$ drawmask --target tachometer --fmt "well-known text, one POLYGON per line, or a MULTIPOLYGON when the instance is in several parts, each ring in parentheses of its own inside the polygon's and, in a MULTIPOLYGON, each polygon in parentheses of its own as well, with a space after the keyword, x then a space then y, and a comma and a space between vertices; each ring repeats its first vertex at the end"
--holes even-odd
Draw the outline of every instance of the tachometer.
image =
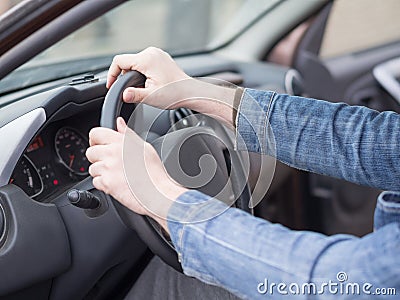
POLYGON ((35 197, 39 195, 43 190, 43 183, 41 178, 35 166, 31 160, 24 154, 16 166, 13 174, 10 180, 10 183, 14 184, 21 188, 27 195, 31 197, 35 197))
POLYGON ((75 130, 71 128, 64 127, 59 129, 55 137, 55 149, 58 157, 60 161, 67 169, 75 174, 80 175, 88 175, 88 168, 90 164, 85 155, 86 150, 89 146, 87 140, 79 133, 75 130))

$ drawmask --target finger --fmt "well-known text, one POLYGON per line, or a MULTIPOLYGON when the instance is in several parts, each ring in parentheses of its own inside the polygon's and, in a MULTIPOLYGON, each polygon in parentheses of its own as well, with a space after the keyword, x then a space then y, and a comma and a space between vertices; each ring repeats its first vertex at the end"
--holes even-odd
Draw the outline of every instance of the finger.
POLYGON ((95 163, 99 161, 101 161, 108 157, 109 157, 109 146, 105 145, 96 145, 88 148, 85 153, 87 158, 91 163, 95 163))
POLYGON ((122 117, 118 117, 117 120, 117 130, 119 133, 124 134, 126 130, 127 126, 126 123, 122 117))
POLYGON ((110 88, 112 84, 113 84, 120 74, 122 70, 126 69, 130 69, 129 63, 127 66, 128 59, 132 55, 128 55, 124 54, 126 55, 118 55, 114 57, 112 62, 109 68, 107 76, 107 80, 106 87, 110 88), (123 67, 128 67, 126 68, 123 67))
POLYGON ((104 187, 103 183, 102 178, 101 176, 96 176, 98 177, 94 177, 92 181, 93 185, 97 190, 104 191, 104 187))
POLYGON ((120 133, 111 129, 102 127, 97 127, 92 129, 91 129, 89 133, 89 140, 90 146, 99 145, 105 145, 120 142, 121 138, 122 138, 120 133))
POLYGON ((149 93, 149 89, 147 88, 138 88, 130 87, 126 89, 125 89, 123 93, 123 100, 128 103, 135 103, 140 102, 145 98, 147 97, 149 93))
POLYGON ((88 170, 89 174, 93 177, 101 176, 104 172, 105 168, 104 164, 101 160, 90 165, 88 170))
POLYGON ((125 71, 134 70, 141 72, 145 75, 146 71, 145 67, 146 63, 143 64, 142 62, 145 61, 146 57, 141 58, 143 55, 143 53, 136 54, 129 54, 119 55, 115 56, 111 65, 110 66, 107 76, 107 82, 106 87, 109 89, 121 73, 124 69, 125 71))

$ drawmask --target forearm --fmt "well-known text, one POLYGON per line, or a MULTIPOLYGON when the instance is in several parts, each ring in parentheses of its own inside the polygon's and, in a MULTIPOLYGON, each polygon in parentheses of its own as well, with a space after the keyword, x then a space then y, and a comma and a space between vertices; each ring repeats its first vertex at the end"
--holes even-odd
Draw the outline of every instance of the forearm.
POLYGON ((241 103, 237 120, 237 149, 263 153, 274 156, 279 160, 293 167, 350 181, 355 183, 372 186, 383 189, 400 189, 400 183, 397 179, 400 175, 400 162, 398 142, 400 138, 400 116, 392 112, 386 112, 380 113, 364 107, 350 106, 343 104, 335 104, 323 101, 254 90, 246 90, 241 103))

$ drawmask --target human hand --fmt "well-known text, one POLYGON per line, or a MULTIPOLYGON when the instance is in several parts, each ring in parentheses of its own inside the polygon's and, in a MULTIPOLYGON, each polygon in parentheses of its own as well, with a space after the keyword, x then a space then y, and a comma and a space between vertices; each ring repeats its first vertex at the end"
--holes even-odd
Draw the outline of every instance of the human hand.
POLYGON ((150 216, 168 230, 165 220, 170 206, 177 197, 187 190, 172 180, 166 172, 160 159, 154 148, 148 143, 141 139, 136 133, 129 129, 122 118, 118 118, 117 123, 117 132, 111 129, 98 127, 91 130, 89 134, 89 140, 90 146, 85 153, 88 159, 92 164, 89 168, 89 172, 93 179, 93 184, 95 188, 113 196, 119 202, 138 214, 150 216), (134 172, 137 176, 128 179, 125 173, 132 174, 128 168, 134 168, 134 172), (124 144, 127 152, 125 156, 129 158, 129 162, 125 163, 123 158, 124 144), (129 172, 125 172, 127 168, 129 172))
MULTIPOLYGON (((115 56, 109 69, 107 77, 107 88, 110 88, 120 74, 128 71, 135 70, 146 76, 145 88, 140 88, 130 87, 126 89, 123 94, 123 100, 126 102, 140 102, 156 90, 166 85, 174 82, 191 78, 179 67, 169 54, 158 48, 150 47, 136 54, 125 54, 115 56)), ((153 103, 153 106, 167 106, 167 104, 161 102, 159 103, 153 103)))
POLYGON ((146 76, 145 88, 128 87, 123 94, 123 99, 125 102, 134 103, 142 102, 152 106, 164 109, 172 109, 182 107, 188 108, 208 115, 222 121, 233 128, 234 123, 232 119, 234 109, 233 104, 235 92, 235 86, 226 87, 227 82, 218 81, 226 86, 224 87, 198 80, 192 78, 183 72, 169 54, 160 49, 154 47, 150 47, 136 54, 125 54, 115 56, 108 72, 107 79, 107 88, 110 88, 120 74, 131 70, 135 70, 146 76))

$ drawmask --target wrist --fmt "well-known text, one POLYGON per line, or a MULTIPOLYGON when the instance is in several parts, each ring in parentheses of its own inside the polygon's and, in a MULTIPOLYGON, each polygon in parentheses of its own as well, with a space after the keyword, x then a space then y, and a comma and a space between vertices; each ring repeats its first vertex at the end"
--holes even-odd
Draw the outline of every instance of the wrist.
POLYGON ((158 198, 160 199, 158 205, 157 213, 153 210, 146 210, 146 215, 152 218, 163 227, 165 231, 169 234, 168 225, 167 226, 168 218, 168 213, 171 207, 176 200, 184 193, 189 189, 185 188, 169 178, 167 179, 160 180, 161 184, 159 186, 159 191, 162 196, 158 198))
POLYGON ((222 86, 201 80, 197 79, 192 79, 189 81, 185 81, 185 85, 181 92, 180 98, 185 100, 178 106, 188 108, 196 111, 200 113, 208 115, 218 120, 223 122, 230 127, 234 127, 234 112, 236 108, 235 105, 235 97, 237 90, 236 86, 222 86))

